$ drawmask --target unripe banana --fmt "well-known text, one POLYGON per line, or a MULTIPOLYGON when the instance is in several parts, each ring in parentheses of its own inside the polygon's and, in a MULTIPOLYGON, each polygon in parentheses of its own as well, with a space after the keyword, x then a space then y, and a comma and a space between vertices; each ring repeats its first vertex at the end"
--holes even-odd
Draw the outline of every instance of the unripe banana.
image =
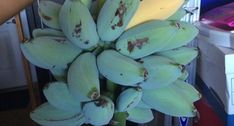
POLYGON ((194 102, 200 99, 202 96, 192 85, 188 83, 181 80, 177 80, 170 86, 174 87, 175 90, 179 93, 187 100, 190 102, 194 102))
POLYGON ((104 50, 97 58, 97 62, 98 68, 100 73, 109 80, 117 84, 131 86, 133 86, 140 82, 144 81, 147 75, 147 71, 145 70, 141 64, 125 56, 124 56, 113 50, 104 50))
POLYGON ((191 62, 194 58, 198 56, 198 52, 197 48, 191 47, 180 47, 178 48, 177 48, 170 50, 159 52, 155 53, 158 55, 160 55, 168 58, 174 61, 179 64, 186 65, 191 62))
POLYGON ((188 71, 185 69, 182 70, 182 75, 177 79, 185 81, 188 77, 189 75, 188 71))
POLYGON ((149 55, 157 51, 159 51, 170 42, 168 41, 172 39, 177 33, 180 29, 171 21, 154 20, 139 25, 128 30, 120 36, 120 37, 117 41, 116 45, 116 49, 121 53, 132 58, 136 59, 144 57, 149 55))
POLYGON ((38 107, 33 111, 30 114, 31 119, 41 125, 46 126, 81 126, 85 121, 84 115, 82 113, 78 113, 75 111, 66 111, 60 110, 54 107, 47 103, 44 103, 38 107))
POLYGON ((85 49, 95 46, 98 43, 99 39, 98 34, 97 36, 96 26, 94 21, 87 7, 80 2, 80 0, 66 0, 63 5, 60 12, 59 17, 59 22, 62 29, 67 38, 73 43, 79 47, 85 49))
POLYGON ((133 16, 138 7, 140 3, 140 0, 107 0, 104 4, 98 16, 97 25, 98 33, 102 41, 112 41, 116 39, 116 38, 120 36, 127 26, 129 22, 133 16))
POLYGON ((174 14, 167 18, 167 20, 181 20, 187 13, 187 11, 183 8, 181 6, 181 8, 174 13, 174 14))
POLYGON ((93 0, 80 0, 83 4, 89 8, 90 8, 93 0))
POLYGON ((147 104, 141 100, 140 101, 136 107, 139 108, 147 109, 151 109, 151 107, 147 104))
POLYGON ((130 88, 128 89, 127 89, 121 93, 118 97, 116 102, 117 106, 117 110, 120 112, 124 112, 129 110, 137 106, 140 101, 142 96, 142 92, 140 88, 130 88))
POLYGON ((78 113, 81 112, 81 105, 80 101, 75 100, 73 96, 71 95, 69 91, 66 83, 60 82, 52 82, 54 83, 50 83, 43 88, 43 92, 46 98, 50 104, 59 109, 66 111, 74 111, 78 113))
POLYGON ((56 30, 48 28, 43 29, 37 28, 39 29, 34 29, 32 34, 33 36, 33 38, 41 37, 46 36, 63 37, 65 37, 65 35, 63 33, 63 32, 56 30))
POLYGON ((56 67, 63 68, 67 68, 67 64, 73 61, 77 55, 81 53, 82 50, 76 47, 70 43, 67 39, 60 37, 52 37, 46 36, 44 37, 39 37, 25 43, 21 44, 21 49, 25 57, 33 64, 39 67, 46 69, 52 69, 56 67))
POLYGON ((44 1, 40 1, 39 8, 39 15, 41 18, 43 23, 48 26, 55 29, 60 29, 59 21, 58 17, 59 19, 59 13, 61 6, 61 5, 55 2, 47 0, 42 0, 44 1))
POLYGON ((152 89, 164 87, 170 84, 175 81, 179 77, 182 75, 182 66, 165 57, 159 56, 152 56, 154 55, 143 58, 140 61, 148 72, 148 77, 145 81, 141 82, 139 86, 143 88, 144 89, 152 89))
POLYGON ((100 88, 99 79, 99 75, 96 63, 96 57, 91 53, 83 53, 85 54, 81 54, 71 65, 68 71, 68 78, 67 76, 68 85, 69 89, 74 97, 78 100, 83 101, 88 101, 97 99, 100 95, 100 88))
POLYGON ((151 109, 147 109, 135 107, 136 108, 131 109, 127 111, 128 115, 127 120, 137 123, 146 123, 152 121, 154 118, 153 114, 151 109))
POLYGON ((131 28, 132 27, 147 21, 154 20, 162 20, 166 19, 177 11, 182 4, 183 4, 184 0, 149 0, 141 0, 140 6, 139 7, 136 13, 131 20, 127 27, 127 29, 131 28))
POLYGON ((173 49, 186 45, 190 42, 198 35, 199 31, 193 24, 187 22, 179 21, 172 21, 172 23, 178 27, 178 31, 176 33, 170 40, 171 41, 168 41, 166 46, 161 49, 161 51, 163 51, 173 49))
POLYGON ((91 102, 86 102, 88 103, 84 104, 83 111, 84 114, 86 119, 86 122, 91 124, 94 125, 107 125, 109 123, 113 116, 114 112, 114 103, 108 97, 102 96, 100 98, 96 100, 91 102))
POLYGON ((181 117, 192 117, 196 116, 197 112, 197 111, 194 106, 193 103, 184 98, 184 96, 177 92, 177 90, 172 86, 170 86, 174 84, 171 84, 171 85, 157 89, 149 90, 143 90, 142 101, 148 104, 154 109, 161 112, 172 116, 181 117))
POLYGON ((67 78, 67 69, 56 67, 55 68, 49 69, 52 74, 57 81, 59 81, 66 82, 67 78))

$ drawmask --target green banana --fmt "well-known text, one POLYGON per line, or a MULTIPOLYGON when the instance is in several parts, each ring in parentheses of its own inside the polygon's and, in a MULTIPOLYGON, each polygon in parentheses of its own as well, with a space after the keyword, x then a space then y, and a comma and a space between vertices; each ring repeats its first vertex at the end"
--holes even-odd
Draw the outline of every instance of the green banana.
POLYGON ((164 87, 170 84, 182 75, 182 68, 184 68, 180 65, 179 65, 173 61, 165 57, 160 56, 156 56, 152 55, 141 59, 140 61, 148 72, 148 77, 145 81, 141 82, 139 86, 143 88, 144 89, 152 89, 164 87))
POLYGON ((54 107, 47 103, 44 103, 38 107, 33 111, 30 114, 31 119, 38 123, 39 124, 45 126, 81 126, 85 121, 84 115, 82 113, 78 113, 75 111, 66 111, 60 110, 54 107))
POLYGON ((133 86, 140 82, 144 81, 147 75, 147 71, 145 70, 141 64, 127 57, 120 54, 116 51, 112 50, 104 50, 97 58, 97 63, 99 71, 102 75, 111 81, 117 84, 128 86, 133 86))
POLYGON ((116 49, 121 53, 132 58, 136 59, 144 57, 149 55, 157 51, 159 51, 167 44, 167 40, 174 36, 178 30, 178 28, 174 25, 173 25, 171 21, 153 20, 154 21, 149 21, 145 23, 143 23, 130 29, 123 33, 117 41, 116 45, 116 49))
POLYGON ((55 2, 47 0, 42 0, 44 1, 40 1, 39 8, 39 15, 41 18, 43 23, 48 26, 55 29, 60 29, 59 21, 58 17, 59 19, 59 12, 61 8, 61 5, 55 2))
POLYGON ((39 67, 46 69, 52 69, 56 67, 63 68, 67 68, 67 64, 71 62, 75 59, 76 56, 80 54, 82 50, 72 45, 67 39, 60 37, 53 37, 45 36, 43 37, 39 37, 25 43, 21 44, 21 49, 25 57, 33 64, 39 67))
POLYGON ((177 79, 185 81, 188 77, 189 75, 188 71, 185 69, 182 70, 182 75, 177 79))
POLYGON ((181 117, 192 117, 196 116, 197 112, 196 108, 194 107, 193 103, 184 98, 185 96, 180 94, 173 86, 170 86, 174 84, 171 84, 171 85, 157 89, 149 90, 143 90, 142 100, 154 109, 161 112, 172 116, 181 117))
POLYGON ((66 0, 61 8, 61 10, 59 14, 59 22, 62 30, 68 39, 77 46, 83 49, 87 49, 97 45, 99 38, 97 34, 96 27, 95 23, 87 7, 78 0, 66 0))
POLYGON ((197 34, 198 34, 198 30, 191 24, 183 22, 177 21, 168 21, 154 20, 139 25, 128 30, 120 36, 120 37, 117 41, 116 45, 116 49, 121 53, 125 55, 133 58, 136 59, 144 57, 156 52, 167 50, 179 47, 185 45, 193 39, 194 39, 197 34))
POLYGON ((107 0, 102 7, 100 11, 98 16, 97 25, 98 33, 102 41, 112 41, 116 39, 123 33, 131 19, 135 13, 140 3, 140 0, 107 0))
POLYGON ((175 33, 177 34, 171 38, 169 42, 168 40, 166 47, 165 45, 160 51, 163 51, 177 48, 185 45, 192 41, 197 35, 198 35, 199 31, 193 24, 187 22, 179 21, 172 21, 172 25, 173 24, 178 27, 179 30, 175 33))
POLYGON ((191 62, 194 58, 198 56, 198 49, 194 47, 180 47, 175 49, 159 52, 155 53, 158 55, 160 55, 166 57, 174 61, 179 64, 186 65, 191 62))
POLYGON ((117 110, 120 112, 124 112, 129 110, 135 107, 136 106, 137 106, 140 101, 142 96, 142 92, 140 88, 131 88, 124 90, 118 97, 116 102, 117 106, 117 110))
POLYGON ((180 9, 176 11, 173 15, 166 19, 169 20, 181 20, 187 13, 187 12, 182 6, 180 9))
POLYGON ((142 101, 142 98, 137 105, 136 107, 146 109, 151 109, 151 107, 149 105, 142 101))
POLYGON ((96 63, 96 57, 91 53, 83 53, 85 54, 81 54, 71 65, 68 71, 68 75, 67 78, 69 89, 74 97, 78 100, 83 101, 87 101, 94 100, 100 97, 100 92, 99 75, 96 63))
POLYGON ((83 112, 86 119, 86 123, 89 123, 93 125, 107 125, 109 123, 113 116, 114 112, 114 103, 108 97, 102 96, 100 98, 94 101, 88 102, 85 105, 84 103, 83 112))
POLYGON ((66 82, 67 78, 67 69, 56 67, 55 68, 49 69, 52 74, 57 81, 59 81, 66 82))
POLYGON ((136 107, 127 111, 128 115, 127 120, 132 121, 130 122, 141 123, 146 123, 152 121, 154 118, 153 114, 151 109, 138 108, 136 107))
POLYGON ((65 36, 63 33, 63 32, 56 30, 48 28, 43 29, 39 28, 38 29, 34 29, 32 33, 33 37, 34 38, 46 36, 62 37, 66 37, 65 36))
POLYGON ((190 102, 194 102, 199 100, 202 96, 192 85, 188 83, 181 80, 175 80, 177 81, 173 82, 172 86, 173 86, 175 90, 179 93, 186 99, 190 102))
POLYGON ((92 4, 93 0, 80 0, 86 7, 90 8, 92 4))
POLYGON ((67 84, 62 82, 52 82, 54 83, 50 83, 43 88, 43 92, 46 98, 51 105, 59 109, 66 111, 70 111, 81 112, 81 105, 80 101, 75 100, 73 96, 69 92, 67 84))

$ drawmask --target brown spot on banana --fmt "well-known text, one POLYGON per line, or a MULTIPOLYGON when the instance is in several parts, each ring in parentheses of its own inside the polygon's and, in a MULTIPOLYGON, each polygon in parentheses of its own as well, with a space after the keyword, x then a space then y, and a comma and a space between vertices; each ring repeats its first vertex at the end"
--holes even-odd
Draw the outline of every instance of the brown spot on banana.
POLYGON ((144 44, 147 43, 148 43, 149 39, 150 38, 144 37, 146 38, 137 39, 134 41, 128 41, 128 51, 131 53, 134 49, 136 47, 139 49, 141 49, 144 44))
MULTIPOLYGON (((118 16, 119 17, 119 21, 115 24, 110 27, 114 30, 115 30, 115 27, 122 27, 123 25, 123 19, 125 12, 126 14, 127 8, 124 2, 121 0, 119 4, 119 6, 116 11, 115 13, 115 17, 118 16)), ((113 22, 114 19, 113 18, 111 22, 113 22)))

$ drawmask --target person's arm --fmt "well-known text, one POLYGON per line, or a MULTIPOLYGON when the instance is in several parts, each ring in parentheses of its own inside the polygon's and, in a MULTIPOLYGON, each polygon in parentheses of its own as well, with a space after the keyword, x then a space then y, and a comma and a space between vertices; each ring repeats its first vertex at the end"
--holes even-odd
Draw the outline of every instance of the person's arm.
POLYGON ((0 0, 0 24, 4 23, 4 22, 18 13, 28 5, 32 3, 34 1, 32 0, 0 0))

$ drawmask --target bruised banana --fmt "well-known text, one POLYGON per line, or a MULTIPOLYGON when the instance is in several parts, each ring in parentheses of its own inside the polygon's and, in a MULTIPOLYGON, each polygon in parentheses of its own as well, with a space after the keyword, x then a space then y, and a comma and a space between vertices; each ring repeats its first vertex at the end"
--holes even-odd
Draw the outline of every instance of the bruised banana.
POLYGON ((120 36, 127 26, 129 22, 133 16, 137 9, 140 3, 140 0, 106 0, 100 11, 98 16, 97 25, 98 33, 102 41, 112 41, 116 39, 120 36))
POLYGON ((124 90, 118 97, 116 102, 117 106, 117 110, 120 112, 124 112, 129 110, 135 107, 136 106, 137 106, 140 101, 142 96, 142 92, 140 88, 131 88, 124 90))
POLYGON ((80 2, 80 0, 66 0, 61 8, 61 10, 59 16, 59 22, 62 30, 68 39, 77 46, 83 49, 87 49, 97 45, 99 38, 97 34, 96 27, 95 23, 87 7, 80 2))
POLYGON ((198 100, 202 97, 200 93, 190 84, 181 80, 177 80, 170 86, 174 87, 175 90, 179 93, 187 100, 190 102, 194 102, 198 100))
POLYGON ((154 118, 152 110, 150 109, 140 108, 136 107, 127 111, 128 115, 127 120, 132 121, 130 122, 141 123, 146 123, 152 121, 154 118))
POLYGON ((82 54, 73 62, 69 68, 68 73, 67 79, 68 83, 69 90, 70 90, 72 95, 78 100, 83 101, 88 101, 98 99, 100 95, 100 88, 99 79, 99 75, 96 63, 96 57, 91 53, 85 53, 83 54, 82 54))
POLYGON ((147 104, 153 108, 151 109, 154 109, 161 112, 172 116, 181 117, 181 116, 186 117, 192 117, 196 116, 197 112, 197 111, 192 102, 184 98, 185 96, 180 93, 172 86, 173 84, 158 89, 148 90, 143 90, 142 100, 147 104))
POLYGON ((161 52, 158 52, 155 54, 160 55, 166 57, 174 61, 179 64, 186 65, 191 62, 194 58, 198 56, 198 49, 193 47, 178 47, 180 48, 176 48, 174 49, 161 52))
POLYGON ((66 111, 70 111, 81 112, 81 105, 80 101, 74 99, 74 98, 70 93, 68 89, 68 87, 66 83, 60 82, 52 82, 54 83, 50 83, 43 88, 43 92, 46 98, 51 105, 59 109, 66 111))
POLYGON ((164 20, 166 21, 158 20, 154 20, 152 21, 146 22, 130 29, 123 33, 117 41, 116 45, 116 49, 121 53, 125 55, 133 58, 136 59, 144 57, 156 52, 167 50, 180 47, 181 46, 185 45, 195 38, 195 37, 198 33, 198 31, 196 27, 191 24, 184 22, 176 21, 172 21, 164 20))
POLYGON ((46 36, 42 37, 39 37, 31 40, 22 44, 21 45, 21 49, 25 57, 33 64, 39 67, 46 69, 52 69, 56 67, 65 68, 67 68, 67 64, 71 62, 75 59, 76 56, 80 54, 82 50, 72 45, 67 39, 60 37, 53 37, 46 36))
POLYGON ((81 113, 77 113, 77 111, 65 111, 58 109, 54 107, 48 103, 44 103, 38 107, 33 111, 30 114, 30 118, 34 121, 41 125, 46 126, 80 126, 85 123, 85 119, 83 114, 81 113))
POLYGON ((128 86, 136 86, 137 83, 144 81, 145 77, 146 79, 147 72, 140 63, 137 62, 132 59, 122 55, 116 51, 112 50, 104 50, 97 58, 97 62, 98 68, 100 73, 109 80, 117 84, 128 86))
POLYGON ((141 58, 149 55, 157 51, 160 51, 163 47, 167 45, 168 40, 173 38, 178 30, 179 30, 176 25, 175 25, 170 21, 155 20, 147 22, 146 22, 130 29, 123 33, 117 41, 116 46, 116 50, 125 55, 135 59, 141 58))
POLYGON ((63 32, 56 30, 48 28, 43 29, 39 28, 38 29, 34 29, 32 34, 34 39, 35 38, 46 36, 63 37, 65 37, 65 35, 63 33, 63 32))
POLYGON ((43 23, 49 27, 56 29, 60 29, 59 20, 59 12, 61 8, 61 5, 55 2, 47 0, 42 0, 44 1, 40 1, 39 8, 39 15, 41 18, 43 23))
POLYGON ((142 59, 140 61, 143 65, 145 69, 146 69, 148 73, 148 77, 145 81, 141 82, 139 86, 143 88, 144 89, 152 89, 164 87, 170 84, 182 75, 182 71, 183 67, 180 65, 179 65, 173 61, 165 57, 160 56, 156 56, 152 55, 153 56, 149 56, 142 59))
POLYGON ((103 125, 107 125, 109 123, 113 116, 115 107, 114 108, 114 103, 108 97, 102 96, 100 98, 94 101, 88 102, 84 104, 83 111, 86 121, 86 123, 89 123, 93 125, 99 126, 103 125))
POLYGON ((141 2, 137 11, 131 20, 127 27, 127 29, 128 29, 132 27, 147 21, 151 20, 155 20, 155 19, 159 20, 163 20, 166 19, 173 14, 180 8, 184 1, 185 0, 141 0, 141 2))

